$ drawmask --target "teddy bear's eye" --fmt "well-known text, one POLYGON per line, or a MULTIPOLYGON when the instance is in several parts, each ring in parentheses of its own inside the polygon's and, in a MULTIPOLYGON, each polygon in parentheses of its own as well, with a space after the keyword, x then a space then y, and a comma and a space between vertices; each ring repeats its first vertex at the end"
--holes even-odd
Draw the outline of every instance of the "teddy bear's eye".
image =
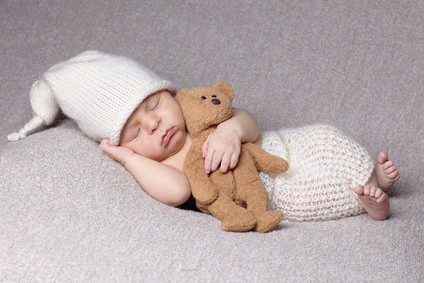
POLYGON ((217 96, 216 95, 212 95, 212 98, 216 98, 217 96))
POLYGON ((206 100, 206 97, 204 96, 201 97, 202 100, 206 100))

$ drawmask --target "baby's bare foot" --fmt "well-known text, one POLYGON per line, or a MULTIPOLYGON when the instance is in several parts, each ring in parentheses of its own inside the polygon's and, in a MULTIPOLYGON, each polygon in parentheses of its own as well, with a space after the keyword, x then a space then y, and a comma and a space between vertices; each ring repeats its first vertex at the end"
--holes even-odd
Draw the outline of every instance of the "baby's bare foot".
POLYGON ((377 178, 378 187, 385 191, 387 190, 399 179, 400 175, 395 166, 394 162, 391 159, 390 161, 386 152, 380 152, 379 156, 377 157, 377 161, 374 169, 376 178, 377 178))
POLYGON ((389 199, 386 193, 381 189, 375 187, 371 185, 367 185, 363 186, 358 186, 354 188, 354 192, 358 195, 360 201, 371 218, 378 221, 385 220, 388 218, 390 208, 389 199))

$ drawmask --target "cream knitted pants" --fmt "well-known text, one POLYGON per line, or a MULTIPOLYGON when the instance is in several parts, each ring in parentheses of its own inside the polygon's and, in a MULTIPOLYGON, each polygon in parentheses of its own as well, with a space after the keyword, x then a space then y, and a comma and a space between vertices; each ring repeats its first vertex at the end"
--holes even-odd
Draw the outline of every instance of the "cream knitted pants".
POLYGON ((371 176, 373 169, 373 164, 368 154, 359 144, 345 136, 335 128, 327 125, 313 125, 305 127, 264 133, 262 147, 267 151, 285 158, 289 163, 290 168, 286 173, 273 177, 261 172, 260 176, 268 192, 270 199, 270 208, 282 211, 288 221, 301 221, 327 220, 356 215, 365 212, 352 188, 357 185, 364 185, 371 176))

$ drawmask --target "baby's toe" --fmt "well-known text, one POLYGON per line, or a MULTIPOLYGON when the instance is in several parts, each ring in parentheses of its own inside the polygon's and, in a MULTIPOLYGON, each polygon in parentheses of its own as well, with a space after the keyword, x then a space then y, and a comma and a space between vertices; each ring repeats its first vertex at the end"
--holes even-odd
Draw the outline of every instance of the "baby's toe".
POLYGON ((383 167, 386 171, 388 168, 394 167, 392 166, 395 166, 393 161, 389 160, 390 161, 386 161, 383 165, 383 167))
POLYGON ((388 161, 388 156, 386 152, 380 152, 378 156, 377 161, 379 164, 383 164, 388 161))

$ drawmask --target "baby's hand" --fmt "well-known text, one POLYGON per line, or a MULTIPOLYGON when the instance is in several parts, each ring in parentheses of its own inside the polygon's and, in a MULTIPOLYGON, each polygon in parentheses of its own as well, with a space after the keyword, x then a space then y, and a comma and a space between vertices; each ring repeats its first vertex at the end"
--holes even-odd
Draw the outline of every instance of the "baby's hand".
POLYGON ((208 174, 215 171, 219 168, 222 173, 225 173, 229 170, 233 169, 237 165, 240 154, 241 148, 241 140, 236 131, 230 128, 226 127, 219 127, 211 133, 205 142, 202 147, 202 156, 204 159, 204 168, 206 173, 208 174))
POLYGON ((120 146, 115 146, 111 145, 109 140, 107 139, 103 139, 100 144, 100 149, 107 155, 123 165, 125 165, 126 162, 129 156, 130 156, 135 153, 130 149, 126 147, 120 146))

